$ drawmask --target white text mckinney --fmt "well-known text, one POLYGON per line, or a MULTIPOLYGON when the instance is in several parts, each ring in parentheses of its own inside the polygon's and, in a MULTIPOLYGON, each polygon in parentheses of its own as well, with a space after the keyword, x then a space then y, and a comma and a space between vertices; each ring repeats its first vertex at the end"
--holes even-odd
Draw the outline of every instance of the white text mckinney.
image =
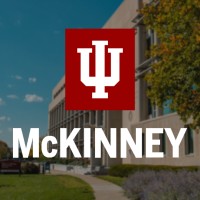
MULTIPOLYGON (((136 128, 135 133, 135 141, 132 137, 131 134, 127 128, 120 128, 120 144, 118 147, 117 134, 117 128, 110 128, 110 136, 108 140, 104 131, 102 128, 95 128, 94 133, 94 152, 95 158, 101 158, 102 151, 102 147, 104 147, 110 158, 116 158, 118 157, 123 158, 127 158, 127 150, 132 153, 137 158, 142 158, 143 154, 142 149, 145 144, 145 157, 150 158, 164 158, 164 152, 154 152, 153 149, 154 146, 159 146, 161 142, 159 139, 155 139, 154 135, 158 134, 162 134, 165 132, 172 146, 172 158, 179 158, 179 148, 185 134, 187 130, 186 128, 181 128, 176 138, 171 128, 146 128, 146 144, 143 143, 142 139, 142 135, 143 131, 142 128, 136 128), (120 147, 120 156, 117 155, 117 151, 120 147)), ((90 128, 83 128, 84 140, 84 148, 83 155, 81 155, 78 149, 74 140, 76 136, 80 133, 81 128, 74 128, 69 134, 67 128, 60 128, 60 142, 53 136, 48 136, 44 137, 40 145, 39 136, 39 128, 31 128, 27 142, 27 144, 25 144, 23 133, 21 128, 13 128, 13 158, 19 158, 19 150, 21 147, 23 158, 28 158, 31 148, 33 152, 33 158, 39 158, 39 150, 41 144, 41 150, 43 155, 48 158, 52 158, 58 155, 62 158, 67 158, 67 151, 70 149, 73 154, 75 158, 90 158, 92 149, 91 148, 91 139, 93 130, 90 128), (53 145, 59 144, 59 149, 54 148, 50 150, 48 147, 49 142, 53 145)))

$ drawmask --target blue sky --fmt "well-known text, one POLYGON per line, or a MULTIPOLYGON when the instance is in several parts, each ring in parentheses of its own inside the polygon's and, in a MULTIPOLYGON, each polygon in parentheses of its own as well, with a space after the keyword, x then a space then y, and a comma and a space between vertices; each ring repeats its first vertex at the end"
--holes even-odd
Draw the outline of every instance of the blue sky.
POLYGON ((59 80, 64 75, 64 32, 66 28, 98 28, 102 27, 123 0, 57 0, 8 0, 10 1, 0 0, 0 80, 0 140, 6 141, 12 147, 12 128, 22 128, 26 139, 30 128, 35 127, 40 128, 40 134, 43 135, 47 133, 48 125, 48 105, 51 100, 51 93, 52 89, 59 80))

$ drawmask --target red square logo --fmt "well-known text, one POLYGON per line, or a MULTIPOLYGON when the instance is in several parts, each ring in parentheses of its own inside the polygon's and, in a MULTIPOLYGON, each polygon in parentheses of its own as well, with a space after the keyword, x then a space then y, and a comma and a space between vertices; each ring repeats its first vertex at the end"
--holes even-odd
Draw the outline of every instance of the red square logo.
POLYGON ((66 68, 65 81, 66 85, 65 92, 66 110, 135 110, 135 29, 66 29, 66 53, 65 57, 66 61, 66 68))

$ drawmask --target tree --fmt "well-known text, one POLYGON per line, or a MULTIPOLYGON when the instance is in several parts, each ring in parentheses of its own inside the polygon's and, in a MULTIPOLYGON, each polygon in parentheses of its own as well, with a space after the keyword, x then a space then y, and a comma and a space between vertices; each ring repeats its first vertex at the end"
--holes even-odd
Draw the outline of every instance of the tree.
POLYGON ((151 73, 147 74, 146 79, 150 87, 148 94, 152 101, 156 103, 158 106, 162 106, 167 100, 171 100, 171 108, 177 112, 185 123, 188 119, 192 118, 192 124, 194 127, 200 125, 200 0, 167 0, 169 1, 161 0, 153 0, 152 3, 144 5, 140 12, 144 15, 144 23, 149 29, 153 29, 156 32, 159 39, 159 43, 151 47, 150 55, 155 58, 155 62, 152 65, 151 73))
POLYGON ((5 142, 1 141, 0 142, 0 159, 5 158, 7 158, 9 156, 10 158, 10 150, 8 146, 5 142))

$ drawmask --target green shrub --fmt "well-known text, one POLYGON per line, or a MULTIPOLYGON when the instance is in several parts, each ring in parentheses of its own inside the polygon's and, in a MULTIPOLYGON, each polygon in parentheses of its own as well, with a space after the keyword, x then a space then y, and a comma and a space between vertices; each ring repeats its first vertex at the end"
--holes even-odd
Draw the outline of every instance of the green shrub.
POLYGON ((158 165, 160 166, 154 165, 137 165, 125 164, 121 164, 119 165, 115 165, 110 168, 108 173, 109 173, 110 176, 127 177, 131 174, 138 171, 147 171, 145 170, 159 171, 163 170, 174 171, 184 170, 191 171, 198 171, 198 167, 196 166, 179 167, 171 166, 166 166, 158 165))

